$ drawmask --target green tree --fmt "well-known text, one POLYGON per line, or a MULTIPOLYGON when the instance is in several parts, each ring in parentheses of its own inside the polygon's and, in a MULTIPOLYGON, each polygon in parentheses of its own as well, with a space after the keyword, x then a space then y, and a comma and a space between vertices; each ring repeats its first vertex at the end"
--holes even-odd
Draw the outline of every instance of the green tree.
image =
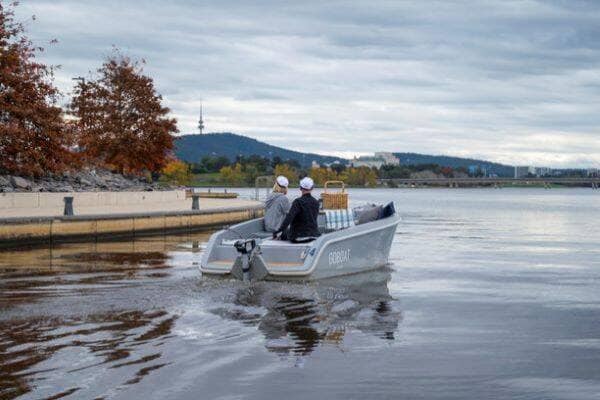
POLYGON ((379 172, 381 178, 391 179, 396 178, 402 179, 406 179, 410 177, 411 170, 410 167, 401 166, 383 165, 379 172))
POLYGON ((231 164, 229 160, 226 156, 219 156, 209 155, 203 157, 200 162, 208 172, 216 172, 220 171, 223 167, 231 164))
POLYGON ((260 170, 258 165, 251 163, 247 164, 245 164, 242 169, 244 174, 245 179, 245 183, 251 186, 253 186, 256 178, 259 176, 264 175, 264 170, 262 171, 260 170))
POLYGON ((340 163, 333 163, 330 168, 334 171, 339 175, 346 169, 346 166, 344 164, 340 163))
POLYGON ((244 163, 249 164, 254 164, 258 170, 264 173, 270 166, 270 162, 269 159, 258 155, 252 155, 244 158, 244 163))

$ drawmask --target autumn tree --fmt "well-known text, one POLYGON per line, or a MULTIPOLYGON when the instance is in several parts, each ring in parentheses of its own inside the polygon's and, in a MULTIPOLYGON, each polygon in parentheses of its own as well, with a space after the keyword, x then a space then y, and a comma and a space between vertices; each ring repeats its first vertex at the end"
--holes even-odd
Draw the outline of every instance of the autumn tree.
POLYGON ((323 167, 312 167, 309 176, 314 180, 315 184, 319 186, 323 186, 326 181, 335 180, 339 180, 338 174, 333 170, 329 168, 323 167))
POLYGON ((35 47, 25 35, 23 24, 16 22, 14 16, 14 7, 18 4, 14 2, 6 6, 0 4, 0 170, 14 174, 39 176, 49 172, 58 172, 66 168, 71 158, 69 135, 62 118, 62 110, 57 104, 59 92, 53 84, 53 72, 52 68, 35 61, 36 54, 44 50, 40 47, 35 47))
POLYGON ((158 171, 168 163, 168 156, 173 148, 173 134, 178 132, 175 119, 168 117, 170 110, 162 105, 162 96, 156 92, 152 78, 144 74, 142 61, 135 61, 115 51, 97 71, 97 78, 88 80, 81 79, 75 89, 70 109, 72 113, 77 119, 78 144, 82 155, 88 162, 104 166, 122 173, 139 173, 145 170, 158 171))
POLYGON ((182 161, 175 159, 173 159, 166 164, 161 171, 161 180, 170 183, 183 186, 189 186, 192 180, 192 176, 189 165, 182 161))
POLYGON ((450 167, 443 167, 441 168, 441 172, 446 178, 450 178, 454 176, 454 172, 452 168, 450 167))
POLYGON ((243 171, 241 163, 237 163, 232 166, 225 166, 219 171, 220 175, 220 179, 225 183, 232 186, 243 186, 246 180, 246 177, 243 171))
POLYGON ((340 176, 341 180, 342 180, 349 185, 354 186, 368 186, 372 187, 376 185, 377 181, 377 176, 376 172, 372 169, 368 167, 350 167, 345 170, 340 176))
POLYGON ((279 164, 275 166, 274 170, 273 175, 278 176, 282 175, 289 179, 289 185, 297 185, 299 181, 298 176, 298 171, 287 163, 283 164, 279 164))

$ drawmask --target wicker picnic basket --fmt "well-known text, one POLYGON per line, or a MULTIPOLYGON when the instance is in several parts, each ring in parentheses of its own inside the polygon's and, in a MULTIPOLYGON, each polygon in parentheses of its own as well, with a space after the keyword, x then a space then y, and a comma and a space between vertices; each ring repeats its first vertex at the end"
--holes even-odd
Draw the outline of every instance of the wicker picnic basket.
POLYGON ((348 194, 345 190, 345 185, 343 181, 327 181, 324 185, 324 190, 321 195, 323 202, 323 209, 348 209, 348 194), (329 184, 341 184, 340 190, 336 192, 331 192, 329 188, 329 184))

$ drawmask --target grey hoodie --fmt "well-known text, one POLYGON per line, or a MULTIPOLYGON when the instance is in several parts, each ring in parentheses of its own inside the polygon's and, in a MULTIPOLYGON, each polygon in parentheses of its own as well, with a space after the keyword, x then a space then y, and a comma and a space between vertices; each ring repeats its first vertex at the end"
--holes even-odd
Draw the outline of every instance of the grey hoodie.
POLYGON ((274 192, 269 194, 265 203, 266 210, 265 211, 264 223, 266 231, 270 232, 274 232, 278 230, 286 215, 290 208, 290 201, 285 194, 274 192))

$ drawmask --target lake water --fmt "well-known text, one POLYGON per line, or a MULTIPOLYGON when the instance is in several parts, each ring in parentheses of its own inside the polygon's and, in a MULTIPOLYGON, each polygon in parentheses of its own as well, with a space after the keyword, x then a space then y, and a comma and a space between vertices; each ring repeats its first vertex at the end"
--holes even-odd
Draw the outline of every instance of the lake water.
POLYGON ((403 219, 395 237, 390 258, 390 267, 370 274, 308 284, 262 283, 247 285, 237 281, 202 278, 197 269, 202 249, 210 233, 156 237, 108 243, 75 244, 0 253, 0 398, 163 399, 515 399, 600 399, 600 191, 585 189, 416 189, 392 190, 352 190, 353 203, 394 201, 403 219))

